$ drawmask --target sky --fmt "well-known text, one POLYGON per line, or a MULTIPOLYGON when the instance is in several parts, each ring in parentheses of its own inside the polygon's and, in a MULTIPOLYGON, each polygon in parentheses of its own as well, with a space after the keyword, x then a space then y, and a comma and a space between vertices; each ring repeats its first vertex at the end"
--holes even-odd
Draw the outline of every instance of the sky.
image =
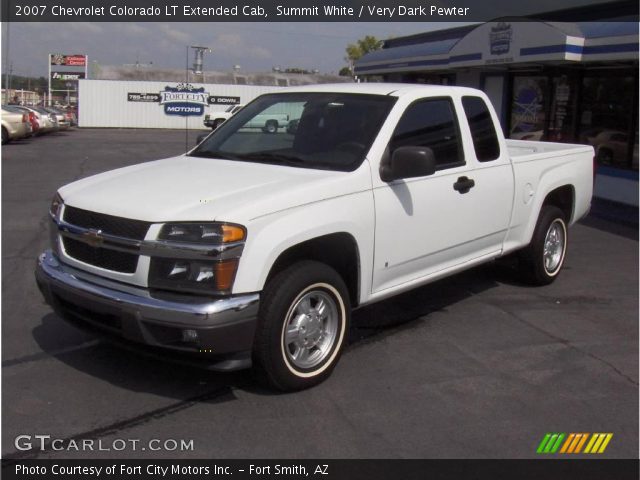
MULTIPOLYGON (((323 73, 337 73, 345 64, 345 47, 368 34, 382 39, 453 27, 470 23, 430 22, 343 22, 339 23, 317 22, 213 23, 169 23, 149 22, 108 23, 71 22, 67 23, 2 23, 2 73, 6 72, 8 65, 12 63, 12 72, 17 75, 46 76, 48 69, 48 53, 89 54, 89 61, 104 65, 117 65, 152 62, 156 68, 185 68, 186 45, 210 46, 214 52, 205 55, 204 70, 230 71, 234 65, 240 65, 242 72, 270 72, 273 66, 317 69, 323 73)), ((488 0, 477 5, 489 17, 513 14, 514 10, 524 13, 550 11, 575 5, 599 3, 603 0, 538 0, 528 3, 519 3, 512 0, 488 0)), ((187 62, 193 63, 192 53, 187 62)))
MULTIPOLYGON (((337 73, 345 64, 345 47, 366 35, 373 35, 380 39, 395 37, 466 24, 464 23, 278 23, 208 23, 19 23, 3 24, 3 42, 2 55, 6 55, 7 30, 9 35, 9 60, 14 75, 47 76, 47 57, 49 53, 76 54, 88 54, 90 63, 95 61, 102 65, 116 65, 153 62, 155 68, 185 68, 186 45, 201 45, 213 48, 211 54, 205 54, 204 62, 205 70, 229 71, 237 64, 246 72, 271 71, 273 66, 317 69, 324 73, 337 73)), ((193 53, 189 58, 189 64, 193 64, 193 53)), ((5 70, 5 57, 1 67, 5 70)))

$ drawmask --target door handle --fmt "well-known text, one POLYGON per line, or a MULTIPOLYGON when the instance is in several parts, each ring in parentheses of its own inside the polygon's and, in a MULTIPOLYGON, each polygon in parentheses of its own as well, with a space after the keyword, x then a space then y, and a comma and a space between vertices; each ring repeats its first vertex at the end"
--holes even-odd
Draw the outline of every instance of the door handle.
POLYGON ((455 190, 462 194, 469 192, 469 190, 475 186, 474 180, 464 176, 458 178, 456 182, 453 185, 454 190, 455 190))

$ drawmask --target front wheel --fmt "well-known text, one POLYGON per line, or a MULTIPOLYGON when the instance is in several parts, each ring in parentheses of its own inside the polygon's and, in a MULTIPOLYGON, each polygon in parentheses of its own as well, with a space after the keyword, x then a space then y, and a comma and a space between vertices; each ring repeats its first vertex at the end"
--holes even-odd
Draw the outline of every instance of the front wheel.
POLYGON ((301 261, 289 267, 273 277, 268 283, 262 296, 260 316, 255 339, 254 358, 256 365, 270 385, 282 391, 292 391, 304 389, 318 384, 328 377, 337 363, 345 343, 350 317, 350 305, 348 292, 343 280, 337 272, 325 264, 313 261, 301 261))
POLYGON ((520 269, 523 280, 534 285, 546 285, 552 283, 559 273, 563 265, 566 253, 568 240, 568 231, 563 212, 557 207, 548 205, 542 208, 535 228, 531 243, 521 252, 519 257, 520 269))

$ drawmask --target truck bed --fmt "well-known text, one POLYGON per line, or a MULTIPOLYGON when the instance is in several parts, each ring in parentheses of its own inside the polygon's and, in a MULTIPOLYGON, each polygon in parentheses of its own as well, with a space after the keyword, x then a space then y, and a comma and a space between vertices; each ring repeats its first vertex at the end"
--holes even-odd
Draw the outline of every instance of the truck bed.
POLYGON ((552 142, 544 142, 525 140, 515 140, 507 139, 506 142, 509 154, 514 162, 520 163, 526 161, 535 160, 546 157, 551 153, 555 158, 564 154, 568 155, 586 152, 593 152, 593 148, 588 145, 572 144, 552 142))

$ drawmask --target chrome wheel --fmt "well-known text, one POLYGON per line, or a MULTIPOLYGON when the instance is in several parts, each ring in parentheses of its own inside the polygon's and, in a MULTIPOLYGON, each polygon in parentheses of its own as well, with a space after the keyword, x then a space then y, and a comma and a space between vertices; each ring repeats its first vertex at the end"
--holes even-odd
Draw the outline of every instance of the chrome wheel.
POLYGON ((547 232, 544 243, 543 258, 544 266, 547 273, 552 274, 558 270, 562 263, 564 257, 566 241, 566 233, 564 225, 561 219, 556 219, 551 224, 547 232))
POLYGON ((340 313, 334 297, 326 291, 316 289, 305 292, 298 298, 294 302, 290 309, 284 325, 283 338, 283 349, 288 360, 295 368, 304 370, 313 368, 324 361, 331 353, 335 344, 339 329, 340 313))

